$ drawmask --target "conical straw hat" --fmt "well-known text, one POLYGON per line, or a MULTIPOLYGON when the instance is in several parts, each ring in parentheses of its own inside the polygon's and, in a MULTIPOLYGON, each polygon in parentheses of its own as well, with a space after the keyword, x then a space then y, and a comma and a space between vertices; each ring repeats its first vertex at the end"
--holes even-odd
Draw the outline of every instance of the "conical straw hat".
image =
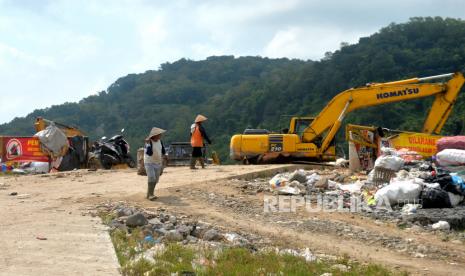
POLYGON ((153 127, 150 132, 149 137, 148 135, 146 139, 150 139, 152 137, 163 133, 167 131, 165 130, 160 128, 154 127, 153 127))
POLYGON ((200 114, 198 115, 196 116, 198 117, 196 117, 194 122, 196 123, 206 121, 207 119, 208 118, 200 114))

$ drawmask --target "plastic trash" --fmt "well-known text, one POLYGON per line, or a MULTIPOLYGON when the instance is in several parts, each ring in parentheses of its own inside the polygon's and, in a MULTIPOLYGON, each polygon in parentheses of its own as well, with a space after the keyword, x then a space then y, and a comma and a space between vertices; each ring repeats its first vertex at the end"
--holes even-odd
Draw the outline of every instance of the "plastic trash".
POLYGON ((446 149, 436 154, 436 159, 439 165, 442 166, 458 166, 465 165, 465 150, 455 149, 446 149))
POLYGON ((465 194, 465 183, 463 179, 458 175, 456 173, 452 173, 450 174, 452 181, 452 183, 456 186, 458 187, 457 191, 461 191, 462 194, 465 194))
POLYGON ((285 187, 280 187, 276 189, 278 193, 278 194, 285 195, 299 195, 301 193, 300 189, 296 187, 284 186, 285 187))
POLYGON ((297 181, 301 183, 305 183, 307 179, 306 176, 305 171, 301 169, 295 171, 291 174, 289 176, 289 181, 297 181))
POLYGON ((410 215, 416 213, 419 208, 421 208, 421 204, 405 204, 402 209, 402 214, 410 215))
POLYGON ((314 173, 308 176, 307 177, 307 185, 309 186, 313 186, 317 181, 321 179, 321 176, 316 173, 314 173))
POLYGON ((397 156, 393 155, 385 155, 377 158, 375 162, 375 168, 379 167, 382 168, 391 170, 395 171, 399 171, 404 164, 404 160, 401 158, 397 156))
POLYGON ((451 207, 451 203, 449 197, 448 192, 439 188, 431 188, 425 187, 427 188, 424 188, 421 194, 421 200, 423 208, 449 208, 451 207))
POLYGON ((440 184, 438 183, 424 183, 423 185, 428 188, 434 189, 438 189, 441 188, 440 184))
POLYGON ((332 190, 336 189, 339 186, 337 185, 342 185, 339 183, 328 179, 328 182, 327 189, 332 190))
POLYGON ((48 162, 31 162, 30 166, 24 168, 25 171, 31 173, 48 173, 50 168, 48 162))
POLYGON ((152 237, 154 236, 148 235, 144 237, 144 243, 148 243, 152 244, 158 242, 152 237))
POLYGON ((396 155, 396 150, 394 148, 386 147, 381 147, 380 151, 382 155, 386 156, 389 155, 396 155))
POLYGON ((269 183, 272 189, 274 189, 286 186, 289 181, 288 178, 285 177, 280 174, 276 174, 269 182, 269 183))
POLYGON ((414 151, 411 151, 405 148, 403 148, 396 151, 396 153, 397 155, 404 160, 405 163, 411 163, 416 161, 423 160, 423 156, 421 156, 418 152, 414 151))
POLYGON ((435 230, 450 230, 450 224, 446 221, 438 221, 438 222, 432 225, 432 229, 435 230))
POLYGON ((463 201, 464 197, 465 196, 455 194, 450 192, 448 192, 449 198, 450 203, 452 207, 456 207, 458 205, 463 201))
POLYGON ((439 152, 445 149, 460 149, 465 150, 465 136, 454 136, 450 137, 443 137, 439 139, 436 143, 438 152, 439 152))
POLYGON ((418 202, 420 194, 422 190, 422 185, 414 182, 414 180, 408 180, 402 181, 392 182, 388 185, 378 190, 375 194, 375 198, 376 202, 380 202, 381 199, 385 205, 386 201, 391 205, 401 203, 413 203, 418 202))
POLYGON ((356 181, 356 182, 349 184, 337 184, 337 188, 341 190, 346 191, 352 194, 353 193, 360 193, 361 191, 361 187, 363 186, 363 182, 359 181, 356 181))

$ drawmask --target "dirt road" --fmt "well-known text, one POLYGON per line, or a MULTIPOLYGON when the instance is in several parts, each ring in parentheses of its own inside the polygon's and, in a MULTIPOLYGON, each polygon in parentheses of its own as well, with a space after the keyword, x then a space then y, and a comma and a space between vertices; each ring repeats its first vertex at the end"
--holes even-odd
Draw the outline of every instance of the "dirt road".
POLYGON ((204 170, 191 171, 187 168, 167 168, 155 192, 161 197, 155 202, 145 201, 146 178, 136 175, 134 171, 92 172, 75 172, 46 176, 31 176, 0 179, 0 218, 2 222, 0 233, 0 274, 33 275, 41 274, 54 275, 105 275, 117 274, 117 264, 107 235, 98 220, 89 216, 82 216, 91 205, 108 200, 116 201, 120 200, 150 208, 162 207, 177 213, 195 216, 202 220, 240 231, 251 232, 268 238, 278 245, 301 247, 308 247, 315 252, 349 256, 354 259, 384 264, 396 269, 406 270, 419 275, 462 275, 465 270, 465 247, 463 242, 456 243, 445 241, 431 233, 399 229, 394 225, 380 222, 357 215, 334 213, 263 213, 263 192, 248 192, 242 185, 248 181, 230 180, 241 175, 245 178, 261 177, 274 174, 278 170, 289 170, 293 167, 271 166, 232 166, 210 167, 204 170), (18 192, 18 196, 8 196, 13 191, 18 192), (48 240, 38 240, 42 236, 48 240))
MULTIPOLYGON (((142 200, 146 187, 146 177, 139 176, 131 169, 121 171, 99 171, 95 172, 79 171, 46 175, 11 177, 0 177, 0 275, 117 275, 119 266, 108 234, 100 219, 81 215, 86 212, 89 202, 97 202, 106 199, 130 197, 142 200)), ((186 189, 190 186, 197 185, 218 179, 276 168, 276 166, 252 167, 231 166, 209 167, 208 169, 192 172, 187 168, 167 168, 157 189, 182 186, 186 189)))

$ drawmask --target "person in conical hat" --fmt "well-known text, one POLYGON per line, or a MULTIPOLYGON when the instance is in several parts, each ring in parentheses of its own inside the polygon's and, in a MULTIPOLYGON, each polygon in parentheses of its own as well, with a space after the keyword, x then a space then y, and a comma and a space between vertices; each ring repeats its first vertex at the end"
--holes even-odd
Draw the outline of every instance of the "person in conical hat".
POLYGON ((194 124, 191 125, 191 141, 192 151, 190 163, 190 169, 196 169, 195 165, 198 159, 201 165, 205 169, 204 159, 202 149, 204 146, 204 140, 210 144, 212 143, 202 125, 202 123, 206 121, 208 118, 200 114, 195 117, 194 124))
POLYGON ((200 123, 206 121, 207 119, 208 118, 200 114, 199 113, 196 117, 194 122, 196 123, 200 123))
POLYGON ((148 186, 146 198, 150 200, 156 199, 156 196, 154 194, 155 187, 159 180, 162 171, 163 161, 163 157, 166 153, 164 146, 161 140, 161 135, 167 131, 160 128, 153 127, 148 135, 145 140, 144 153, 144 164, 146 171, 148 179, 148 186))

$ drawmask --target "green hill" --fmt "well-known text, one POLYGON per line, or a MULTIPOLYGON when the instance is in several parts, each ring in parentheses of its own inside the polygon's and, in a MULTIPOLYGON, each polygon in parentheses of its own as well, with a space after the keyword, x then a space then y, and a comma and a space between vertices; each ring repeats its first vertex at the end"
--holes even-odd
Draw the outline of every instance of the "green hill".
MULTIPOLYGON (((413 18, 407 23, 390 25, 368 37, 361 38, 357 44, 349 45, 343 43, 338 51, 326 54, 325 58, 319 61, 310 61, 248 57, 219 56, 200 61, 182 59, 173 63, 162 64, 158 70, 153 70, 140 74, 131 74, 117 80, 107 90, 83 99, 77 103, 68 103, 34 111, 23 118, 16 118, 9 123, 0 125, 0 134, 29 135, 34 134, 33 119, 38 116, 79 127, 93 138, 113 135, 122 128, 126 129, 126 136, 133 147, 141 146, 146 134, 152 126, 159 126, 168 130, 164 139, 168 143, 174 141, 187 141, 189 137, 189 127, 198 112, 210 118, 205 126, 214 143, 211 148, 219 151, 223 160, 227 158, 230 135, 241 132, 247 127, 277 130, 285 127, 288 118, 281 115, 316 115, 334 95, 348 88, 371 82, 381 82, 419 76, 426 76, 457 71, 465 69, 465 21, 457 19, 429 18, 413 18)), ((349 115, 345 122, 380 125, 385 127, 408 130, 419 130, 432 100, 416 100, 360 110, 349 115)), ((444 129, 444 133, 456 133, 463 131, 465 118, 465 95, 463 91, 444 129)))

